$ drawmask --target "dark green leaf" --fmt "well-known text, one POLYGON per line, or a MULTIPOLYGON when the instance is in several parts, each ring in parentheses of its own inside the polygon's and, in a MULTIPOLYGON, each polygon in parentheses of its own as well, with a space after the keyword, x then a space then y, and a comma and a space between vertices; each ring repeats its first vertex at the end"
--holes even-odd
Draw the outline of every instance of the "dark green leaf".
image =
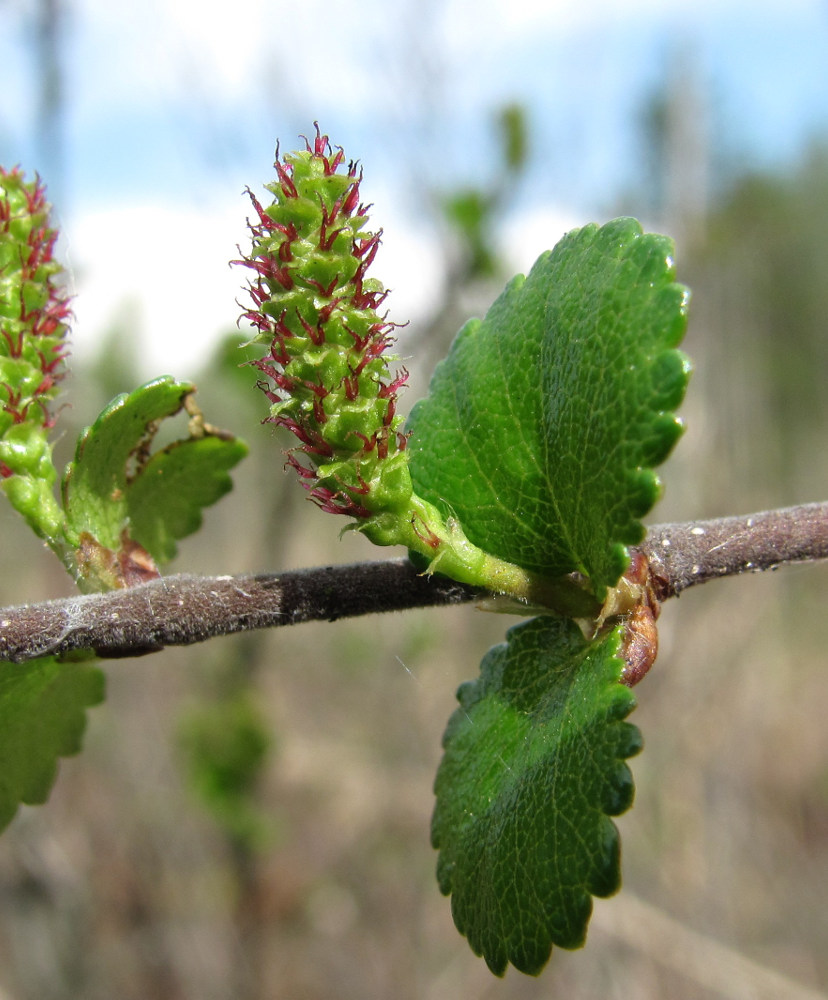
POLYGON ((481 548, 523 567, 551 577, 577 570, 590 577, 597 596, 616 583, 627 562, 626 546, 642 540, 641 518, 658 498, 660 483, 651 468, 664 460, 682 430, 673 412, 683 397, 689 370, 685 357, 675 349, 686 326, 687 291, 673 281, 672 243, 665 237, 643 234, 636 220, 620 219, 599 228, 593 225, 569 233, 553 250, 542 255, 527 278, 519 276, 510 283, 482 321, 472 321, 460 331, 447 358, 437 368, 427 398, 416 405, 409 419, 411 467, 416 492, 458 518, 469 538, 481 548))
POLYGON ((618 682, 623 664, 617 655, 620 629, 597 641, 587 642, 574 622, 543 616, 510 629, 506 643, 490 650, 483 660, 479 679, 463 685, 458 692, 459 707, 449 722, 444 740, 445 754, 436 779, 437 802, 432 827, 433 844, 439 849, 438 878, 442 892, 452 895, 452 911, 456 925, 496 974, 502 975, 509 961, 525 973, 538 974, 548 959, 553 944, 573 949, 583 944, 592 905, 591 896, 608 896, 617 890, 620 880, 618 832, 609 818, 629 808, 633 797, 632 777, 624 760, 641 749, 638 729, 624 720, 636 703, 631 691, 618 682))
POLYGON ((46 801, 56 776, 58 758, 79 752, 86 721, 85 709, 102 702, 104 694, 104 677, 100 670, 85 663, 59 663, 52 656, 22 664, 0 662, 0 829, 4 828, 14 816, 20 803, 40 804, 46 801))

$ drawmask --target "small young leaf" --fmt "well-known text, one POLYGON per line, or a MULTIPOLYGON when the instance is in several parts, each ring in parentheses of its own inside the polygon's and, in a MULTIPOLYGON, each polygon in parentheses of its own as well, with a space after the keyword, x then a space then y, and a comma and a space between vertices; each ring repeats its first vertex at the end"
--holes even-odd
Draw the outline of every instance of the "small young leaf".
POLYGON ((127 497, 132 536, 151 553, 158 562, 170 561, 176 553, 176 540, 195 532, 201 525, 203 508, 212 505, 233 487, 228 472, 247 454, 247 447, 239 440, 211 436, 177 441, 153 455, 146 464, 141 473, 129 486, 127 497))
POLYGON ((58 757, 78 753, 86 722, 84 709, 102 702, 104 695, 104 677, 99 669, 84 663, 61 663, 51 656, 23 664, 0 662, 0 831, 11 821, 20 803, 40 804, 46 801, 56 776, 58 757))
POLYGON ((626 546, 640 542, 644 532, 639 520, 657 499, 660 483, 651 468, 664 460, 682 430, 673 412, 683 397, 689 370, 684 356, 676 350, 686 324, 687 291, 673 280, 672 242, 662 236, 644 235, 635 219, 618 219, 599 229, 595 224, 572 232, 539 258, 528 277, 516 276, 481 321, 467 323, 433 376, 429 396, 416 405, 409 420, 411 476, 417 493, 457 518, 469 539, 480 548, 535 572, 552 577, 578 570, 590 578, 596 597, 615 584, 627 564, 626 546))
POLYGON ((119 548, 122 532, 128 523, 127 488, 148 459, 150 444, 160 421, 179 412, 188 393, 194 390, 193 384, 163 377, 144 385, 129 394, 121 394, 109 403, 90 427, 86 428, 78 442, 74 461, 67 468, 63 483, 64 504, 70 529, 78 535, 86 531, 109 550, 119 548))
POLYGON ((106 549, 117 551, 122 546, 124 530, 160 563, 175 555, 175 541, 196 530, 201 522, 201 508, 215 502, 232 487, 227 472, 246 454, 246 446, 234 437, 203 432, 177 441, 151 454, 152 442, 162 420, 178 414, 195 387, 190 383, 164 376, 112 401, 80 438, 74 462, 67 468, 62 487, 69 528, 78 539, 85 532, 106 549))
POLYGON ((592 906, 591 896, 610 896, 620 885, 618 830, 608 817, 620 814, 632 804, 632 777, 624 760, 641 749, 638 729, 624 720, 636 703, 631 691, 618 682, 623 664, 617 655, 620 628, 599 640, 587 642, 573 621, 543 616, 511 628, 506 643, 492 648, 483 659, 480 678, 459 688, 460 707, 450 719, 444 739, 445 752, 435 783, 437 800, 432 827, 432 842, 439 850, 438 879, 442 892, 452 895, 452 912, 456 925, 495 973, 502 976, 509 962, 525 973, 537 974, 548 960, 553 944, 573 949, 583 945, 592 906))

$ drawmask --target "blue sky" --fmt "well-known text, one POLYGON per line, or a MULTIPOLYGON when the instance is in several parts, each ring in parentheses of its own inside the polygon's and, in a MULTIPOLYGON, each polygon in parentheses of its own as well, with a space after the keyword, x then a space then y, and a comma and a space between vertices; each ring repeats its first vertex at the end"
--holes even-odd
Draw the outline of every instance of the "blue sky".
MULTIPOLYGON (((75 348, 82 356, 117 316, 145 332, 147 377, 161 370, 190 376, 217 332, 235 321, 239 278, 226 267, 243 235, 247 210, 240 191, 268 179, 276 137, 289 148, 314 119, 366 167, 365 191, 386 234, 377 275, 396 290, 390 305, 400 319, 423 310, 441 278, 423 192, 491 176, 489 114, 504 99, 526 101, 534 129, 533 165, 508 227, 516 267, 524 267, 564 229, 611 213, 620 195, 642 184, 641 150, 634 127, 642 102, 665 83, 678 59, 687 58, 710 105, 707 127, 733 170, 781 167, 794 160, 812 137, 828 132, 828 4, 814 0, 731 2, 523 0, 359 0, 241 0, 233 5, 185 0, 73 0, 66 19, 65 94, 62 172, 52 185, 77 290, 75 348)), ((0 157, 43 172, 48 183, 51 164, 33 135, 34 67, 26 40, 31 35, 33 0, 0 2, 0 157)))

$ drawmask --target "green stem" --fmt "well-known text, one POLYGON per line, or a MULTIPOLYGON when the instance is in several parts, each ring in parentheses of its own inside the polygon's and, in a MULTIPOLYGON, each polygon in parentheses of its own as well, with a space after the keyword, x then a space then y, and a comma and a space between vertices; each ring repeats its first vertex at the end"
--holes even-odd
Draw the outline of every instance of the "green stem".
POLYGON ((570 617, 594 617, 600 610, 600 603, 571 577, 546 578, 484 551, 472 543, 454 518, 443 518, 436 506, 412 494, 404 512, 383 512, 372 517, 359 528, 376 544, 401 544, 427 561, 426 574, 437 572, 454 580, 512 598, 521 604, 537 610, 546 610, 570 617))

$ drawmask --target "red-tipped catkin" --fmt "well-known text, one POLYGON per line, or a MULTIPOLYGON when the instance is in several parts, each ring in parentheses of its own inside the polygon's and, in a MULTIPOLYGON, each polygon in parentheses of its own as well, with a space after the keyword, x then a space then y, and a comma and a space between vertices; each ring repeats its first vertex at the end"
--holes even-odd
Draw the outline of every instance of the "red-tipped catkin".
POLYGON ((258 331, 254 342, 266 344, 269 353, 253 363, 265 378, 261 384, 271 405, 270 421, 291 431, 299 441, 295 451, 305 456, 306 465, 291 457, 312 497, 323 509, 365 519, 389 504, 389 486, 401 495, 392 502, 406 502, 411 493, 396 398, 408 375, 404 369, 390 373, 388 350, 393 341, 394 324, 378 311, 387 294, 380 283, 366 274, 378 251, 381 233, 366 231, 368 221, 359 194, 362 175, 355 163, 346 166, 342 149, 333 149, 319 128, 303 150, 285 155, 275 163, 277 180, 266 186, 275 200, 266 208, 251 194, 255 216, 249 223, 253 246, 241 263, 253 272, 248 288, 252 306, 242 315, 258 331))
POLYGON ((49 224, 49 209, 40 180, 27 181, 19 170, 0 170, 0 488, 42 537, 53 541, 60 533, 64 519, 52 493, 56 475, 47 434, 55 422, 55 401, 65 369, 67 323, 70 313, 69 300, 62 283, 62 268, 52 255, 57 233, 49 224))
POLYGON ((61 284, 62 268, 53 258, 53 249, 58 233, 48 225, 49 208, 40 179, 26 181, 20 171, 0 169, 0 439, 12 425, 30 424, 49 429, 54 423, 52 404, 65 369, 67 323, 70 313, 69 299, 61 284))

